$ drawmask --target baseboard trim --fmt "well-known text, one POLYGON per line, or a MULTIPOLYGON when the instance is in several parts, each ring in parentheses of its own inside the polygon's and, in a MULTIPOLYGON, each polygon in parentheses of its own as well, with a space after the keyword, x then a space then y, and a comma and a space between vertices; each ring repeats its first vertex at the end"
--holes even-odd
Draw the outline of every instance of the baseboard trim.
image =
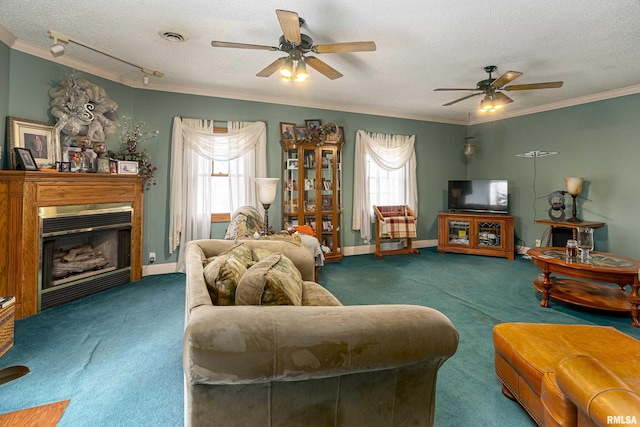
POLYGON ((142 269, 142 273, 143 277, 145 276, 159 274, 165 274, 172 273, 176 272, 177 263, 164 263, 145 265, 142 269))
MULTIPOLYGON (((375 244, 371 244, 367 245, 363 245, 346 247, 343 248, 343 255, 346 256, 358 255, 369 254, 375 253, 375 244)), ((413 247, 418 249, 428 247, 433 247, 437 246, 437 240, 417 240, 413 242, 413 247)))
MULTIPOLYGON (((176 271, 177 263, 165 263, 151 264, 143 266, 142 273, 143 277, 149 275, 175 273, 176 271)), ((370 245, 364 245, 345 247, 343 249, 343 255, 347 256, 369 254, 375 253, 375 244, 370 245)), ((417 249, 437 246, 437 240, 420 240, 416 241, 413 241, 413 247, 417 249)))

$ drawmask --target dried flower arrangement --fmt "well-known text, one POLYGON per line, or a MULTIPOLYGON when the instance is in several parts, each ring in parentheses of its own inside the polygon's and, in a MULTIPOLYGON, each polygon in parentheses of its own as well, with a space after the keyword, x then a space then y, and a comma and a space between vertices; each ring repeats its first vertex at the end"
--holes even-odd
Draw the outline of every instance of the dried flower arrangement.
POLYGON ((117 135, 122 143, 119 151, 109 151, 108 156, 117 160, 136 161, 139 166, 139 174, 145 177, 145 182, 147 186, 156 184, 153 175, 157 168, 151 164, 149 154, 147 148, 140 149, 141 144, 157 136, 158 131, 143 131, 144 122, 135 122, 130 118, 122 116, 122 123, 118 123, 118 130, 117 135))

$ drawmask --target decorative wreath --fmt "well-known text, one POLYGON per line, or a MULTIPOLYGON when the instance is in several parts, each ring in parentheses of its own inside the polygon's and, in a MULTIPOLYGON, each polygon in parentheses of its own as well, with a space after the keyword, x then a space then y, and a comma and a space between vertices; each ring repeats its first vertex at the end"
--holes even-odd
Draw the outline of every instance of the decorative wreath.
POLYGON ((73 73, 54 87, 49 90, 51 113, 60 122, 65 122, 60 131, 72 137, 79 136, 87 136, 92 141, 104 141, 106 137, 115 132, 115 126, 118 121, 118 116, 117 112, 118 104, 109 98, 104 89, 73 73))

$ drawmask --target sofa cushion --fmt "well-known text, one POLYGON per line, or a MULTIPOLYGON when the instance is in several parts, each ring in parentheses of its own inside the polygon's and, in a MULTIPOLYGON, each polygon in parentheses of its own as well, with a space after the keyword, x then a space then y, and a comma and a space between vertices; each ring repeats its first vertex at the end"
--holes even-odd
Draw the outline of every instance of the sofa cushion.
POLYGON ((213 303, 220 306, 229 305, 234 305, 235 299, 236 289, 241 278, 247 271, 245 264, 238 258, 232 254, 227 254, 216 257, 204 268, 205 280, 213 303))
POLYGON ((234 305, 236 289, 241 278, 250 266, 254 264, 252 249, 245 245, 241 244, 235 246, 215 257, 209 258, 203 272, 212 301, 215 305, 234 305))
POLYGON ((249 268, 240 280, 236 292, 236 304, 247 305, 302 305, 302 276, 291 260, 282 254, 274 253, 249 268))

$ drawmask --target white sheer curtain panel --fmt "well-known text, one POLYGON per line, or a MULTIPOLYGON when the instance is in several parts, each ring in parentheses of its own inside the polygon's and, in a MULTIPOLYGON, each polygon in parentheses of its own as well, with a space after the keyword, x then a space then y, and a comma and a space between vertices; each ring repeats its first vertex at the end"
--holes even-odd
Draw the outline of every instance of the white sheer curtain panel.
POLYGON ((371 193, 368 161, 372 161, 381 168, 388 171, 395 171, 404 168, 406 172, 403 176, 404 182, 404 190, 399 204, 407 204, 418 216, 416 165, 416 159, 414 146, 415 135, 410 136, 374 133, 369 133, 363 130, 357 130, 354 166, 354 193, 352 229, 356 231, 360 231, 361 237, 367 244, 371 239, 371 224, 374 220, 373 207, 371 200, 371 193))
MULTIPOLYGON (((214 121, 174 117, 172 143, 171 192, 169 248, 170 254, 190 240, 210 238, 211 222, 211 161, 228 161, 232 164, 246 164, 244 157, 250 159, 248 167, 241 169, 243 193, 247 196, 242 199, 236 198, 231 205, 234 209, 244 204, 257 205, 255 186, 255 177, 266 177, 266 126, 265 122, 237 123, 229 124, 229 132, 225 134, 213 133, 214 121)), ((184 271, 184 255, 180 250, 177 271, 184 271)), ((230 179, 232 192, 239 192, 239 179, 230 179)), ((236 174, 240 174, 236 165, 236 174)))

